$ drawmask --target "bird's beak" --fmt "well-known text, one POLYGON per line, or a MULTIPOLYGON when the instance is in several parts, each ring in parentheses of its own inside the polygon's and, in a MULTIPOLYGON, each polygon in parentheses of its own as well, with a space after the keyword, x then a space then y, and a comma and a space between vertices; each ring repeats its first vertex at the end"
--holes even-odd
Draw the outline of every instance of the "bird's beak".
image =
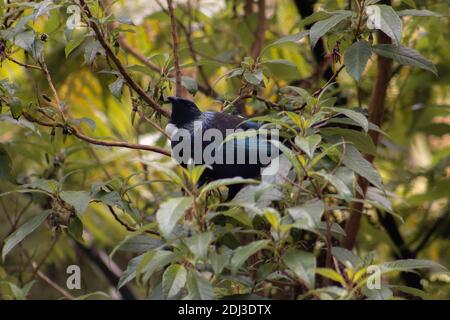
POLYGON ((174 103, 179 100, 178 99, 178 98, 174 96, 171 96, 167 97, 167 98, 170 103, 174 103))

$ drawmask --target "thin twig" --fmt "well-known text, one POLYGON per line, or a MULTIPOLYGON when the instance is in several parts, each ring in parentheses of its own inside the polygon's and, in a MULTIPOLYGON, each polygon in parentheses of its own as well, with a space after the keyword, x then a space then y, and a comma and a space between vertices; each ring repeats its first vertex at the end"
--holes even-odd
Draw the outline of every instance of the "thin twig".
MULTIPOLYGON (((66 298, 70 300, 76 300, 76 298, 57 284, 46 275, 42 272, 38 270, 36 275, 45 282, 61 294, 66 298)), ((38 265, 34 262, 32 262, 32 266, 34 270, 37 266, 38 265)))
POLYGON ((107 146, 114 147, 119 147, 131 149, 143 150, 155 152, 170 157, 171 153, 164 149, 157 147, 147 145, 137 144, 130 143, 122 141, 109 141, 96 139, 85 135, 74 127, 67 124, 55 123, 46 122, 35 118, 24 111, 23 115, 28 121, 36 123, 43 126, 49 127, 53 127, 66 128, 70 134, 75 136, 80 139, 92 144, 97 145, 107 146))
MULTIPOLYGON (((378 56, 376 80, 372 90, 371 100, 369 107, 369 122, 381 127, 384 119, 384 115, 386 98, 391 72, 392 60, 386 58, 381 56, 378 56)), ((346 223, 345 229, 346 235, 342 241, 342 246, 347 249, 351 250, 354 246, 360 225, 363 209, 363 201, 359 202, 353 202, 352 209, 357 213, 352 213, 346 223)), ((363 199, 369 186, 369 182, 361 176, 358 176, 358 184, 362 191, 362 194, 358 193, 357 199, 363 199)), ((376 147, 378 145, 379 131, 369 130, 369 135, 376 147)), ((378 37, 379 43, 391 43, 391 39, 379 30, 378 37)), ((374 159, 374 155, 365 155, 366 160, 372 163, 374 159)))
POLYGON ((23 63, 17 60, 16 60, 10 56, 7 55, 6 58, 7 59, 12 62, 20 66, 31 69, 41 70, 43 69, 39 66, 23 63))
POLYGON ((447 207, 447 208, 444 212, 434 223, 424 236, 421 241, 413 251, 416 256, 426 245, 430 239, 435 233, 435 232, 442 224, 447 218, 450 213, 450 207, 447 207))
MULTIPOLYGON (((344 64, 340 66, 340 67, 327 82, 313 93, 312 96, 315 97, 319 96, 323 91, 324 89, 334 82, 334 81, 342 70, 346 67, 345 66, 344 64)), ((306 107, 307 103, 308 102, 304 102, 300 107, 293 109, 293 111, 300 111, 304 109, 306 107)))
POLYGON ((177 26, 174 11, 172 0, 167 0, 168 9, 169 15, 171 22, 171 31, 173 48, 174 66, 175 70, 176 88, 176 96, 181 96, 182 92, 181 73, 179 62, 178 45, 177 26))
MULTIPOLYGON (((130 226, 119 218, 119 217, 115 211, 112 206, 108 205, 108 208, 111 213, 116 221, 123 226, 126 230, 130 232, 135 232, 139 230, 135 228, 130 226)), ((150 234, 159 236, 159 233, 151 230, 146 230, 143 232, 150 234)))
POLYGON ((251 98, 264 102, 268 107, 278 109, 282 106, 265 98, 261 96, 256 96, 252 94, 246 94, 244 95, 240 95, 234 99, 234 100, 227 104, 222 108, 221 112, 224 112, 234 105, 236 105, 243 100, 245 100, 251 98))
POLYGON ((47 81, 49 85, 55 99, 56 104, 62 119, 64 123, 65 121, 65 117, 59 96, 55 86, 52 79, 51 75, 45 62, 44 57, 42 57, 38 62, 47 79, 47 81))
POLYGON ((94 32, 99 42, 102 46, 106 54, 112 61, 117 68, 120 73, 131 88, 151 107, 167 118, 171 117, 170 116, 170 112, 164 109, 149 95, 145 91, 131 76, 126 69, 119 59, 114 53, 111 47, 103 35, 100 29, 96 22, 94 22, 92 13, 87 5, 84 0, 79 1, 81 7, 83 11, 87 17, 87 22, 94 32))
POLYGON ((50 255, 54 248, 56 244, 59 239, 59 234, 57 233, 55 233, 52 241, 50 246, 47 250, 40 262, 34 267, 33 276, 33 277, 36 276, 40 269, 44 264, 50 255))

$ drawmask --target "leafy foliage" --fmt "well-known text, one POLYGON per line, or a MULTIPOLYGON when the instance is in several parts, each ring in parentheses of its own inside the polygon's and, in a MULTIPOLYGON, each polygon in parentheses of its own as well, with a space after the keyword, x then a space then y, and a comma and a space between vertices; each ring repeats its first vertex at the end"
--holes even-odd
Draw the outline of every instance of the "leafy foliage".
POLYGON ((298 17, 293 1, 276 1, 265 13, 265 25, 240 2, 224 1, 219 10, 205 11, 201 7, 178 4, 174 13, 178 25, 179 51, 174 53, 168 9, 146 4, 146 11, 125 1, 81 1, 75 7, 72 1, 0 1, 0 64, 0 235, 2 239, 2 263, 0 267, 0 298, 58 298, 61 291, 35 290, 35 275, 57 269, 54 282, 64 284, 67 264, 81 264, 87 285, 78 297, 66 293, 64 298, 108 298, 112 286, 125 298, 210 299, 249 294, 270 298, 319 299, 384 299, 415 296, 448 298, 448 228, 448 166, 449 162, 448 123, 448 28, 440 13, 447 14, 447 5, 433 1, 424 9, 359 0, 344 10, 341 1, 317 1, 326 11, 316 11, 311 17, 298 17), (171 162, 168 139, 164 131, 169 111, 164 105, 176 84, 175 58, 180 59, 182 94, 192 98, 204 109, 239 113, 263 124, 264 129, 278 128, 281 134, 279 165, 276 174, 254 179, 233 178, 200 183, 205 166, 181 167, 171 162), (367 110, 377 78, 378 57, 391 58, 393 65, 390 77, 384 123, 374 123, 367 110), (354 213, 354 203, 363 203, 363 218, 356 251, 339 245, 346 236, 345 223, 354 213), (382 287, 369 290, 375 265, 383 278, 382 287), (93 270, 125 269, 116 280, 110 273, 101 280, 93 270), (227 188, 236 184, 245 186, 233 199, 226 199, 227 188), (312 52, 324 46, 328 53, 314 64, 312 52), (417 284, 405 272, 420 270, 423 281, 417 284), (379 43, 378 31, 385 33, 392 43, 379 43), (359 185, 362 178, 371 183, 366 193, 359 185))

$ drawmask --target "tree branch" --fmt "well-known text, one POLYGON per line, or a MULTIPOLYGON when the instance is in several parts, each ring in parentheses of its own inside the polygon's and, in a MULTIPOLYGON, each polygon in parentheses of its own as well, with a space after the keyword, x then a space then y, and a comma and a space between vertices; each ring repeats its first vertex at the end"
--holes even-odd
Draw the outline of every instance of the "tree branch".
POLYGON ((265 36, 266 25, 265 8, 265 0, 259 0, 258 3, 258 25, 255 34, 255 39, 252 45, 250 54, 254 59, 258 58, 262 50, 264 44, 265 36))
POLYGON ((171 31, 173 47, 174 65, 175 70, 176 88, 176 96, 181 96, 182 94, 183 89, 181 81, 181 71, 179 63, 178 45, 177 26, 174 11, 172 0, 167 0, 169 16, 171 21, 171 31))
POLYGON ((53 127, 66 128, 70 134, 74 135, 74 136, 91 144, 98 145, 114 147, 119 147, 131 149, 151 151, 170 157, 171 153, 168 151, 158 147, 151 146, 139 144, 135 144, 122 141, 109 141, 96 139, 85 135, 76 128, 67 124, 55 123, 46 122, 35 118, 31 115, 25 112, 24 111, 23 115, 28 121, 36 123, 43 126, 49 127, 53 127))
MULTIPOLYGON (((369 109, 369 121, 381 128, 384 116, 386 95, 390 79, 392 60, 379 56, 378 55, 377 62, 377 69, 376 78, 372 93, 369 109)), ((342 242, 342 246, 350 250, 354 247, 361 220, 363 208, 363 202, 354 202, 352 206, 354 212, 350 216, 345 227, 346 235, 342 242)), ((368 181, 360 176, 358 176, 358 183, 363 193, 357 195, 357 199, 364 199, 369 183, 368 181)), ((378 34, 378 43, 390 43, 391 41, 389 37, 380 31, 378 34)), ((369 135, 375 145, 378 145, 379 131, 370 130, 369 135)), ((374 155, 366 155, 365 158, 372 163, 374 159, 374 155)))
POLYGON ((111 59, 118 70, 128 84, 148 105, 167 118, 171 117, 170 116, 170 112, 164 109, 150 96, 145 92, 143 88, 138 85, 127 71, 124 66, 119 59, 114 53, 112 49, 106 40, 103 36, 99 26, 92 20, 93 16, 87 4, 86 6, 85 0, 80 0, 79 2, 82 9, 88 18, 87 22, 94 32, 99 42, 105 50, 107 56, 111 59))
POLYGON ((442 224, 447 218, 450 213, 450 207, 447 207, 447 208, 434 223, 424 236, 421 241, 413 251, 416 255, 426 246, 428 242, 435 233, 435 232, 442 224))
MULTIPOLYGON (((135 232, 139 230, 135 228, 130 226, 119 218, 119 217, 115 211, 112 206, 108 205, 108 208, 111 213, 117 222, 123 226, 126 230, 130 232, 135 232)), ((159 236, 161 235, 157 232, 150 230, 145 230, 145 234, 146 233, 159 236)))

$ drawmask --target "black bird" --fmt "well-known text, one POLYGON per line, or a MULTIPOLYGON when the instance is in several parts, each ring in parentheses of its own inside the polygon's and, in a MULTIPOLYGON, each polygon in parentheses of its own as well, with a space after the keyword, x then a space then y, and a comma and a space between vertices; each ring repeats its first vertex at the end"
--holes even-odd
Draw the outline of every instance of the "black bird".
MULTIPOLYGON (((193 161, 195 165, 205 164, 209 165, 200 179, 199 185, 219 179, 236 177, 249 178, 256 178, 260 176, 261 169, 269 164, 271 159, 276 157, 278 149, 269 141, 273 137, 263 137, 255 131, 261 128, 260 124, 249 121, 242 117, 218 112, 201 112, 193 101, 176 97, 167 97, 172 106, 171 120, 165 129, 171 138, 172 155, 182 166, 187 166, 189 161, 193 161), (247 131, 251 129, 255 130, 254 135, 234 139, 225 143, 216 135, 212 138, 205 135, 211 128, 216 130, 208 132, 218 134, 224 139, 236 130, 247 131), (206 150, 214 157, 214 162, 204 158, 206 150), (194 140, 204 136, 196 146, 194 140)), ((228 199, 232 199, 244 185, 241 184, 229 185, 228 199)))

